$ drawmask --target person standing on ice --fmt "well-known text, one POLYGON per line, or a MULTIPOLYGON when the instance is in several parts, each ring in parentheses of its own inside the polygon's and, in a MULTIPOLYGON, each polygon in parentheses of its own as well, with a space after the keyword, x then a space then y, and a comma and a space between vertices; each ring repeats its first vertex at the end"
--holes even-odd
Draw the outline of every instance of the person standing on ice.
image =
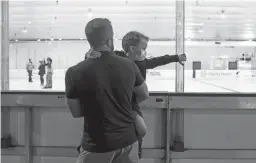
POLYGON ((48 88, 52 88, 52 77, 53 71, 52 64, 52 60, 49 56, 47 59, 47 65, 46 63, 47 69, 46 80, 46 84, 44 88, 47 89, 48 88))
POLYGON ((28 80, 29 82, 33 82, 32 79, 32 72, 34 68, 34 66, 30 58, 29 61, 26 66, 26 71, 27 69, 29 79, 28 80))
POLYGON ((42 87, 44 84, 44 76, 46 72, 45 68, 46 66, 45 60, 41 60, 39 61, 40 65, 39 68, 38 66, 39 71, 38 75, 40 76, 40 81, 42 87))

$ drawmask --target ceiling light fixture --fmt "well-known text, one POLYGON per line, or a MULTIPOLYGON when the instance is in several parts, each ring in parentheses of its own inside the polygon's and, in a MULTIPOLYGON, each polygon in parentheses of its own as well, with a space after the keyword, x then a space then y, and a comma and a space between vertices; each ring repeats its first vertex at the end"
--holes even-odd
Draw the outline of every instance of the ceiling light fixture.
POLYGON ((32 24, 32 22, 30 21, 28 21, 28 24, 32 24))
POLYGON ((199 6, 199 4, 198 0, 196 2, 196 6, 199 6))
POLYGON ((16 42, 18 42, 17 38, 15 41, 16 42))
POLYGON ((244 36, 248 39, 252 39, 254 35, 252 32, 248 32, 250 33, 246 33, 244 36))
POLYGON ((53 25, 57 20, 57 17, 54 17, 54 20, 52 22, 53 25))
POLYGON ((59 38, 60 41, 63 39, 59 38))
POLYGON ((255 28, 251 27, 246 27, 243 29, 248 30, 253 30, 255 28))
POLYGON ((250 26, 250 27, 255 25, 253 24, 244 24, 244 26, 250 26))
POLYGON ((195 36, 193 32, 191 31, 185 31, 185 35, 188 37, 193 38, 195 36))
POLYGON ((40 42, 42 40, 39 39, 36 41, 40 42))
POLYGON ((23 33, 27 33, 27 29, 25 27, 23 30, 23 33))
POLYGON ((87 17, 90 19, 92 19, 93 15, 92 14, 92 9, 90 8, 89 7, 87 17))
POLYGON ((221 16, 220 14, 221 18, 225 18, 226 17, 224 13, 226 12, 223 10, 221 10, 221 16))
POLYGON ((204 23, 186 23, 187 26, 204 26, 204 23))
POLYGON ((51 40, 52 41, 55 39, 52 37, 51 40))

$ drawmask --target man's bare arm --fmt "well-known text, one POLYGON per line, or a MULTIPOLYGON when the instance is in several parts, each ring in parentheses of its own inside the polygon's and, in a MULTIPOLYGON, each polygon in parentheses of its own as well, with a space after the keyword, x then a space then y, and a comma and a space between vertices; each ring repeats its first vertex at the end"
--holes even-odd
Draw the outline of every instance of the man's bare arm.
POLYGON ((81 105, 77 95, 77 91, 75 86, 73 73, 71 68, 70 68, 66 71, 65 80, 65 84, 66 100, 66 104, 70 111, 73 117, 76 118, 82 117, 84 116, 83 112, 83 108, 82 110, 81 105))
POLYGON ((149 98, 149 95, 148 88, 145 82, 144 81, 141 85, 134 88, 134 92, 136 96, 136 101, 139 103, 144 101, 149 98))
POLYGON ((136 64, 133 61, 133 66, 135 74, 135 80, 134 91, 136 98, 137 102, 141 102, 147 99, 149 96, 148 88, 143 77, 142 76, 140 71, 136 64))
POLYGON ((72 99, 66 98, 66 104, 69 109, 71 113, 74 118, 84 117, 83 111, 81 107, 80 103, 78 99, 72 99))

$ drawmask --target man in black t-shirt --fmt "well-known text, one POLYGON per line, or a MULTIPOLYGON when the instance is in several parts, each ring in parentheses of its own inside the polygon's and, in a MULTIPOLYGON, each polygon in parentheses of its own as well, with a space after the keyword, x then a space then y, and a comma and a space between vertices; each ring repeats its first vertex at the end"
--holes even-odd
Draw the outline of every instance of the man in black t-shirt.
POLYGON ((89 22, 85 29, 86 36, 91 47, 89 58, 68 69, 65 78, 67 104, 71 112, 74 117, 84 117, 84 132, 81 144, 78 149, 79 155, 77 163, 136 163, 138 162, 138 145, 132 112, 132 96, 135 92, 138 103, 148 98, 148 90, 140 71, 134 62, 118 56, 113 53, 113 29, 110 21, 106 19, 98 18, 89 22))

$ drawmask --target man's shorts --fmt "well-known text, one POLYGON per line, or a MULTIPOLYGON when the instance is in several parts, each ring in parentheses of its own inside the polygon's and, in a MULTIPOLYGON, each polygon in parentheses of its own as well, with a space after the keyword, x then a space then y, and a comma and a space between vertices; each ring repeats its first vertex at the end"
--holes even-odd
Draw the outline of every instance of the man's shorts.
POLYGON ((89 152, 85 150, 80 146, 78 149, 79 149, 79 155, 76 163, 138 163, 139 159, 138 154, 138 142, 135 142, 135 143, 124 148, 109 152, 105 153, 97 153, 89 152))

